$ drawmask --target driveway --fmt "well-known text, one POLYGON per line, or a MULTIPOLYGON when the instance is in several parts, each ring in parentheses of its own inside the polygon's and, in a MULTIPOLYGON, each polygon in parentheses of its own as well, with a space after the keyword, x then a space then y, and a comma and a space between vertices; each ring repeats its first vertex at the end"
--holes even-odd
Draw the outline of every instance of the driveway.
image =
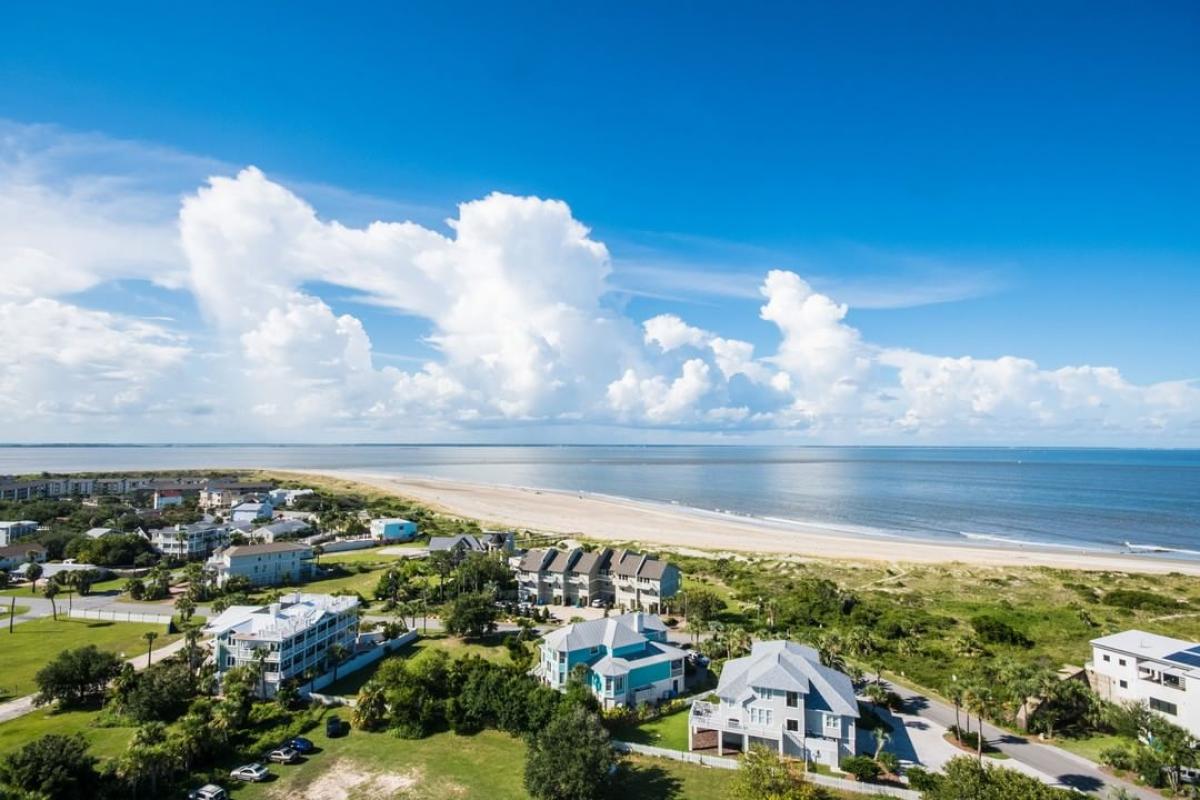
MULTIPOLYGON (((1040 742, 1033 738, 1010 733, 985 722, 983 728, 984 734, 990 743, 1010 758, 996 763, 1005 767, 1016 768, 1054 784, 1094 794, 1106 794, 1122 788, 1140 800, 1161 800, 1161 795, 1102 772, 1096 764, 1079 756, 1040 742)), ((909 719, 945 730, 954 724, 955 713, 953 707, 907 687, 888 683, 888 687, 898 693, 904 701, 905 730, 912 732, 918 729, 907 724, 909 719)), ((929 737, 922 733, 919 738, 923 741, 929 737)))

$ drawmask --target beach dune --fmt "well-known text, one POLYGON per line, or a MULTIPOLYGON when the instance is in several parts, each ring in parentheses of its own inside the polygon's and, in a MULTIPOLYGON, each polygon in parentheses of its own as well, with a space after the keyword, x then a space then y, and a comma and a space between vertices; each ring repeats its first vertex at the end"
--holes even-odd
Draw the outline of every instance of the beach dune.
POLYGON ((1200 563, 1166 558, 1036 547, 1001 547, 968 543, 948 543, 842 531, 819 525, 746 517, 586 493, 483 484, 442 479, 352 471, 294 470, 364 484, 420 502, 444 513, 475 519, 484 524, 643 546, 763 555, 783 555, 830 559, 878 561, 904 563, 961 563, 982 566, 1042 566, 1067 569, 1153 573, 1178 572, 1200 576, 1200 563))

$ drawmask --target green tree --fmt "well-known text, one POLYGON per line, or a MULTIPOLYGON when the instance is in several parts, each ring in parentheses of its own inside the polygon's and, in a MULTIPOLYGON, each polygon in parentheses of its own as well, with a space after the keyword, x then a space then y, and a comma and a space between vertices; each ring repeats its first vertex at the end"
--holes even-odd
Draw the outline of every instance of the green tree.
POLYGON ((186 623, 191 619, 196 610, 196 602, 187 594, 182 594, 177 599, 174 605, 182 621, 186 623))
POLYGON ((48 581, 44 589, 44 596, 51 602, 52 608, 52 616, 55 621, 57 620, 57 607, 55 602, 55 598, 58 594, 60 590, 58 584, 52 581, 48 581))
POLYGON ((152 661, 153 645, 154 641, 158 638, 158 633, 154 631, 147 631, 141 636, 148 643, 147 660, 147 668, 151 665, 152 661))
POLYGON ((368 681, 359 691, 353 713, 352 719, 355 726, 363 730, 371 731, 376 730, 383 724, 387 716, 387 707, 386 692, 382 684, 377 681, 368 681))
POLYGON ((867 756, 857 755, 842 759, 841 768, 855 777, 859 781, 868 782, 876 780, 881 772, 881 767, 875 760, 867 756))
POLYGON ((808 800, 815 797, 814 787, 798 778, 775 751, 755 744, 745 755, 729 786, 727 797, 731 800, 808 800))
POLYGON ((528 752, 525 770, 525 788, 537 800, 597 800, 605 795, 616 759, 607 733, 596 714, 581 707, 569 706, 554 716, 543 730, 534 737, 528 752))
POLYGON ((87 740, 81 734, 67 735, 49 734, 26 744, 0 761, 0 784, 31 798, 49 798, 53 800, 82 800, 93 797, 99 777, 95 769, 96 760, 88 754, 87 740))
MULTIPOLYGON (((43 576, 43 567, 33 559, 31 555, 30 557, 24 572, 25 577, 31 582, 31 593, 36 593, 38 580, 43 576)), ((30 551, 31 554, 34 552, 30 551)))
POLYGON ((500 614, 492 597, 485 593, 468 593, 457 596, 443 622, 448 633, 465 637, 478 638, 496 629, 496 622, 500 614))
POLYGON ((106 686, 120 671, 122 662, 116 655, 98 650, 93 644, 85 647, 61 652, 49 663, 36 673, 35 682, 39 690, 34 702, 41 705, 57 701, 65 706, 77 705, 103 695, 106 686))

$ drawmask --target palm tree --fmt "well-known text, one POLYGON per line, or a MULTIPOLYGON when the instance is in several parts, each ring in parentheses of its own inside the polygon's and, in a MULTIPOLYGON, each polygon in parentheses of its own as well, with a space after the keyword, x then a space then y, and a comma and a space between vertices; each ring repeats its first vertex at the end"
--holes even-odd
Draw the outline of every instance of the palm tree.
POLYGON ((946 695, 953 702, 955 713, 955 735, 957 743, 961 746, 962 744, 960 714, 960 708, 964 699, 964 692, 961 686, 957 682, 956 677, 947 690, 946 695))
POLYGON ((846 666, 842 651, 844 646, 842 638, 837 631, 828 631, 820 634, 817 638, 817 649, 821 663, 828 668, 844 671, 846 666))
POLYGON ((966 692, 966 703, 969 711, 975 712, 978 725, 977 736, 977 757, 981 764, 985 738, 983 723, 983 716, 991 711, 995 702, 995 696, 990 684, 980 681, 971 685, 966 692))
POLYGON ((880 754, 886 745, 892 738, 891 734, 881 726, 874 729, 873 733, 876 744, 875 752, 873 758, 878 759, 880 754))
POLYGON ((179 613, 181 619, 185 622, 189 621, 195 613, 196 608, 196 604, 192 598, 185 594, 179 596, 174 604, 176 609, 179 613))
POLYGON ((187 648, 189 672, 194 676, 196 665, 196 656, 197 646, 201 637, 201 630, 197 627, 192 626, 186 629, 184 636, 187 648))
POLYGON ((158 638, 158 633, 154 631, 148 631, 143 634, 142 638, 148 643, 147 664, 148 668, 151 664, 154 641, 158 638))
POLYGON ((53 619, 57 621, 57 609, 54 597, 59 593, 59 588, 58 584, 52 581, 48 581, 44 589, 44 596, 51 602, 53 619))
POLYGON ((439 598, 441 602, 445 602, 445 596, 444 591, 445 581, 453 567, 453 555, 447 551, 435 551, 430 554, 428 561, 439 575, 439 598))
POLYGON ((37 581, 43 576, 43 568, 35 559, 37 552, 30 549, 27 553, 28 563, 25 569, 25 577, 31 581, 31 593, 36 593, 37 581))
POLYGON ((333 682, 337 682, 338 673, 338 669, 342 661, 344 661, 348 653, 346 646, 338 642, 330 646, 328 650, 328 657, 332 663, 333 671, 333 682))

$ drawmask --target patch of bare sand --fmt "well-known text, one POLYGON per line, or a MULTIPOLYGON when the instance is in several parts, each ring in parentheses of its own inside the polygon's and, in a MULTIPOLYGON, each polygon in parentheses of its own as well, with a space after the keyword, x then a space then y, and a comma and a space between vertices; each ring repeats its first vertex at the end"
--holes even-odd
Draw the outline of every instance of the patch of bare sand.
POLYGON ((296 800, 354 800, 370 798, 390 798, 413 789, 421 783, 421 776, 419 770, 412 770, 402 773, 379 773, 363 769, 358 765, 344 758, 335 761, 315 780, 300 790, 288 789, 278 796, 296 800))

